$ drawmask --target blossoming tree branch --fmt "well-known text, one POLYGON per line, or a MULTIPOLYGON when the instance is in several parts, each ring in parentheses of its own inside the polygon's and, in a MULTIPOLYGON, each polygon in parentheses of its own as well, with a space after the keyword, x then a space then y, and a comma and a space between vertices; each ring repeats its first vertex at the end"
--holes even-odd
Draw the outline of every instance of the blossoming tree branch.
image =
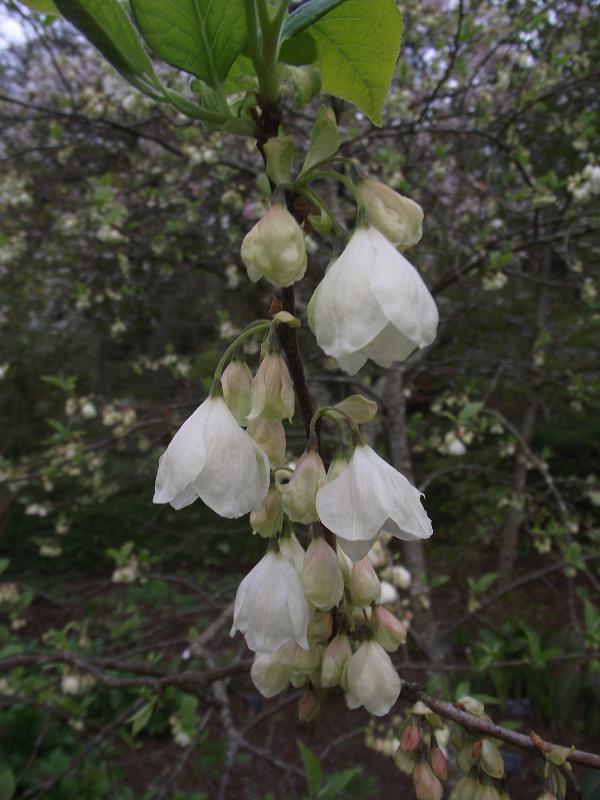
MULTIPOLYGON (((238 587, 231 635, 241 634, 254 655, 250 673, 258 692, 270 699, 291 685, 301 689, 300 717, 314 719, 331 689, 343 691, 349 709, 363 707, 376 717, 389 713, 402 691, 402 681, 390 657, 406 639, 408 623, 391 613, 372 561, 379 539, 426 540, 434 533, 419 491, 368 444, 360 430, 377 412, 376 403, 357 393, 333 405, 314 407, 297 338, 298 327, 307 323, 321 349, 348 375, 356 375, 369 360, 386 369, 435 341, 438 322, 437 307, 423 279, 404 254, 422 238, 423 213, 419 205, 369 175, 368 166, 339 156, 341 142, 333 109, 323 104, 315 117, 307 152, 300 152, 282 114, 282 99, 297 111, 323 92, 354 104, 376 125, 381 124, 383 106, 400 50, 403 21, 394 0, 309 0, 291 12, 288 0, 131 0, 129 9, 117 0, 44 0, 31 5, 51 13, 57 10, 89 39, 124 78, 138 90, 208 129, 255 140, 272 193, 270 207, 239 245, 249 281, 272 287, 273 301, 265 318, 254 320, 230 343, 216 366, 209 394, 175 434, 159 462, 154 500, 182 511, 198 500, 226 519, 249 517, 249 530, 265 539, 265 554, 238 587), (305 320, 296 311, 296 288, 310 268, 305 234, 318 232, 331 258, 309 302, 305 320), (355 203, 355 221, 349 232, 329 204, 321 187, 338 182, 355 203), (290 452, 284 425, 301 419, 306 435, 304 452, 290 452), (190 75, 186 91, 174 88, 164 65, 154 68, 159 60, 190 75), (259 364, 245 360, 257 342, 261 348, 259 364), (327 427, 333 438, 320 435, 327 427)), ((544 757, 549 796, 563 796, 568 782, 576 786, 568 761, 594 765, 591 754, 573 752, 493 726, 480 703, 466 696, 458 709, 431 698, 423 703, 421 689, 407 683, 406 697, 416 702, 393 740, 398 766, 412 775, 419 800, 440 800, 447 775, 445 716, 462 727, 458 764, 464 775, 452 793, 456 800, 507 798, 504 763, 497 744, 501 738, 544 757)))

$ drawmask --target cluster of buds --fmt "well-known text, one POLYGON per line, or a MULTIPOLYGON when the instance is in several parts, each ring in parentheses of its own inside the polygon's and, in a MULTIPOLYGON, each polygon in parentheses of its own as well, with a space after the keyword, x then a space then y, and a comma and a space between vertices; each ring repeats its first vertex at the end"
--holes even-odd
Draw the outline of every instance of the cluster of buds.
POLYGON ((443 782, 448 778, 448 767, 446 755, 446 747, 450 733, 439 717, 427 706, 419 701, 412 707, 407 716, 397 728, 398 744, 394 754, 395 763, 402 772, 412 776, 417 800, 441 800, 443 793, 443 782))
MULTIPOLYGON (((294 465, 287 466, 285 420, 293 420, 296 399, 289 369, 279 349, 278 325, 297 327, 301 322, 281 310, 272 319, 253 322, 232 343, 217 366, 210 395, 185 422, 160 458, 154 501, 181 509, 199 498, 221 517, 237 518, 248 514, 252 531, 267 540, 267 553, 242 581, 236 595, 232 635, 240 631, 256 655, 251 676, 260 693, 271 698, 289 685, 303 688, 299 714, 305 721, 316 715, 326 690, 341 686, 350 709, 362 706, 379 717, 387 713, 399 697, 401 682, 389 656, 405 641, 408 621, 398 619, 386 605, 397 600, 396 586, 406 587, 411 579, 404 569, 389 565, 388 580, 382 585, 373 566, 381 555, 380 535, 414 541, 432 536, 432 526, 422 504, 420 492, 364 442, 358 427, 376 414, 376 405, 359 395, 315 412, 306 449, 294 465), (332 417, 339 434, 338 453, 327 470, 319 453, 316 423, 332 417), (241 355, 246 338, 267 332, 255 375, 241 355), (296 536, 296 526, 310 526, 306 551, 296 536)), ((362 221, 339 258, 330 266, 309 304, 309 321, 321 347, 348 371, 354 373, 369 358, 386 367, 434 340, 438 310, 417 272, 399 252, 416 243, 421 235, 422 212, 416 204, 375 181, 363 180, 357 189, 364 210, 362 221)), ((288 287, 304 275, 307 263, 304 233, 278 199, 245 238, 240 253, 252 281, 264 278, 277 287, 288 287)))

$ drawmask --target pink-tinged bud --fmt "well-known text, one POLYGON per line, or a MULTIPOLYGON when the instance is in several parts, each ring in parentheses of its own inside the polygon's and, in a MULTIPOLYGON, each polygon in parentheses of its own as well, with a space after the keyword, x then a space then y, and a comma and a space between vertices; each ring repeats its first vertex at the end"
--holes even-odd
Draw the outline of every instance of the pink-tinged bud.
POLYGON ((405 752, 410 752, 415 750, 419 745, 421 737, 419 727, 411 723, 406 726, 403 731, 400 738, 400 748, 405 752))
POLYGON ((348 660, 352 655, 352 651, 349 639, 345 634, 338 634, 329 644, 325 650, 323 657, 321 676, 321 683, 323 687, 332 687, 337 685, 341 682, 344 669, 348 660))
POLYGON ((401 644, 406 643, 407 627, 405 623, 399 620, 383 606, 378 606, 374 609, 373 620, 375 639, 387 652, 395 652, 401 644))
POLYGON ((435 747, 431 750, 430 759, 431 767, 435 775, 442 780, 446 780, 448 776, 448 766, 446 757, 440 748, 435 747))
POLYGON ((276 202, 244 238, 241 248, 241 258, 247 269, 250 280, 256 282, 262 277, 278 287, 289 286, 302 278, 306 270, 307 260, 304 236, 300 227, 294 218, 281 203, 276 202))
POLYGON ((365 607, 370 605, 379 601, 381 590, 380 582, 368 557, 365 557, 360 560, 355 562, 353 566, 350 581, 350 592, 352 603, 359 607, 365 607))
POLYGON ((331 637, 333 629, 333 622, 331 613, 320 611, 315 611, 309 624, 308 631, 308 635, 309 639, 316 643, 327 642, 331 637))
POLYGON ((316 497, 319 489, 326 479, 326 475, 322 460, 316 450, 308 449, 301 457, 289 482, 279 488, 282 493, 284 510, 291 520, 305 524, 309 524, 318 520, 318 516, 316 508, 316 497))
POLYGON ((278 354, 268 354, 262 360, 257 372, 252 381, 251 388, 252 409, 248 415, 249 420, 259 418, 269 421, 280 421, 285 418, 291 420, 294 414, 295 401, 294 390, 288 368, 282 356, 278 354))
POLYGON ((375 227, 395 246, 402 251, 418 243, 422 235, 422 228, 423 212, 420 206, 412 200, 399 194, 395 190, 379 181, 372 179, 364 179, 359 184, 359 190, 364 201, 368 218, 371 224, 375 227))
POLYGON ((270 488, 261 511, 250 513, 250 523, 253 533, 257 533, 264 538, 270 538, 276 535, 281 529, 283 522, 283 508, 281 496, 274 488, 270 488))
POLYGON ((303 692, 298 705, 299 720, 302 722, 308 722, 314 719, 320 711, 320 705, 313 691, 306 687, 303 692))
POLYGON ((246 363, 241 360, 233 360, 227 366, 220 377, 225 401, 237 422, 242 426, 246 426, 246 418, 250 412, 251 406, 251 392, 252 372, 246 363))
POLYGON ((261 447, 268 457, 272 467, 277 467, 282 465, 286 459, 286 442, 285 431, 282 423, 277 421, 267 421, 260 418, 247 420, 247 432, 257 444, 261 447))
POLYGON ((417 800, 441 800, 443 793, 443 789, 442 785, 435 775, 430 767, 427 763, 419 763, 414 769, 413 776, 414 787, 417 800))
POLYGON ((320 610, 327 611, 338 605, 343 595, 344 589, 343 577, 336 554, 323 538, 319 537, 312 541, 307 550, 301 577, 301 582, 307 600, 320 610))
POLYGON ((474 779, 470 777, 465 777, 458 781, 458 782, 453 789, 450 796, 450 800, 475 800, 475 797, 481 785, 474 779))

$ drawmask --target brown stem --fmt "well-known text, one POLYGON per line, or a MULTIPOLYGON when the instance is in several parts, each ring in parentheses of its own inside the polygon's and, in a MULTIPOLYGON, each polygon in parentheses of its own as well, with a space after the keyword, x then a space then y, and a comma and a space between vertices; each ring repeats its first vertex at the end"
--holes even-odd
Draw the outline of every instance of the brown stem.
MULTIPOLYGON (((498 739, 532 753, 539 754, 540 750, 539 743, 542 742, 545 753, 562 745, 545 742, 534 734, 527 735, 509 730, 486 720, 473 716, 457 706, 430 696, 417 684, 403 681, 401 698, 413 702, 422 701, 433 711, 442 716, 455 722, 465 729, 474 733, 498 739)), ((600 755, 584 751, 574 750, 569 755, 567 759, 568 763, 600 769, 600 755)))

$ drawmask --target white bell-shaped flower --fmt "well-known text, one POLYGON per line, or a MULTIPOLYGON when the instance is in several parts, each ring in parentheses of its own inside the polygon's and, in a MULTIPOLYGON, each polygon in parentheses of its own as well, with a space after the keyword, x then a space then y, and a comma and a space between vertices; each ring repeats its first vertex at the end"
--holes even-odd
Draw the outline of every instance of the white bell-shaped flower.
POLYGON ((265 453, 237 423, 223 397, 213 396, 206 399, 184 423, 174 436, 159 462, 154 499, 154 503, 170 503, 175 509, 181 509, 199 498, 216 513, 227 518, 238 518, 253 510, 260 510, 268 493, 270 476, 269 461, 265 453))
POLYGON ((350 542, 369 541, 384 529, 400 539, 409 541, 428 538, 433 534, 431 523, 421 503, 421 494, 405 477, 377 455, 373 449, 363 443, 356 447, 346 470, 337 478, 320 489, 317 495, 316 506, 320 520, 332 532, 350 542))
POLYGON ((294 218, 281 203, 275 202, 262 218, 244 238, 241 248, 241 257, 247 269, 250 280, 256 283, 262 276, 277 287, 286 287, 301 279, 306 271, 307 259, 305 242, 303 232, 294 218))
POLYGON ((269 551, 244 579, 238 589, 235 601, 233 625, 231 631, 232 637, 238 629, 244 634, 248 648, 256 652, 273 653, 288 641, 296 641, 304 650, 309 648, 307 633, 309 621, 309 605, 304 595, 298 574, 292 565, 281 553, 269 551))
POLYGON ((361 644, 357 650, 348 661, 346 675, 347 692, 346 699, 348 707, 352 709, 363 706, 371 713, 377 716, 382 716, 388 713, 397 700, 400 693, 401 685, 400 678, 393 666, 390 657, 376 641, 366 641, 361 644))
POLYGON ((326 354, 335 358, 342 370, 354 375, 369 359, 386 368, 396 361, 403 361, 417 348, 424 347, 432 343, 437 332, 438 314, 435 302, 417 271, 376 228, 370 226, 357 229, 343 252, 329 267, 323 279, 317 287, 308 305, 308 321, 319 345, 326 354))

